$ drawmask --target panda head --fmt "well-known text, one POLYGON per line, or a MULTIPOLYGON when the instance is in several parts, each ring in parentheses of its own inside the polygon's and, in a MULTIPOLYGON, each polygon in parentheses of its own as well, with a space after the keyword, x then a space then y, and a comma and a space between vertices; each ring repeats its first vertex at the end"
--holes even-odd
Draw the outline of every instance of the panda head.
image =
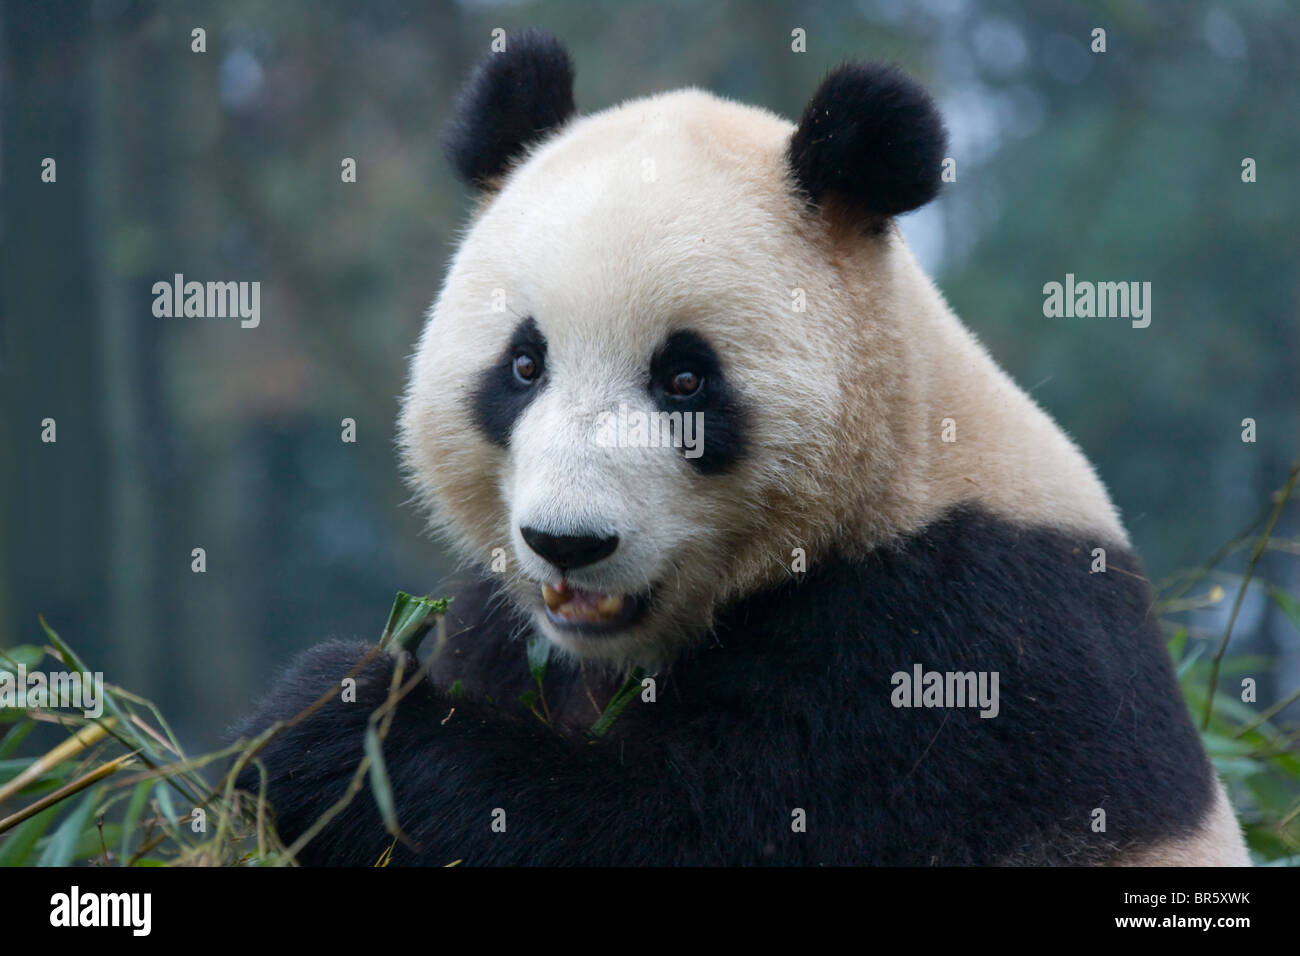
POLYGON ((639 99, 588 117, 575 115, 570 58, 550 36, 528 32, 484 60, 464 88, 444 143, 452 165, 481 196, 420 339, 401 416, 401 440, 410 483, 471 564, 497 574, 510 602, 555 644, 579 657, 620 663, 661 663, 707 632, 718 605, 786 579, 801 564, 888 534, 907 466, 893 431, 904 378, 899 357, 907 333, 899 293, 915 273, 891 217, 927 203, 938 191, 945 133, 932 101, 922 89, 891 67, 846 64, 825 78, 796 127, 771 113, 690 90, 639 99))

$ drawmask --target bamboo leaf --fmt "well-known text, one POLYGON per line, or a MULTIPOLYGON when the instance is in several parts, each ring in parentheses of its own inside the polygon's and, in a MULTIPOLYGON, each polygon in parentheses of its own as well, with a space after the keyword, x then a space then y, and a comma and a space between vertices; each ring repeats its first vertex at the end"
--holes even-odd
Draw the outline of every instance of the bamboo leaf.
POLYGON ((30 865, 29 858, 38 841, 57 817, 57 807, 51 806, 14 827, 0 843, 0 868, 30 865))
MULTIPOLYGON (((113 694, 106 691, 104 695, 104 707, 112 716, 98 723, 112 727, 108 720, 115 719, 120 722, 118 729, 128 737, 133 748, 148 766, 160 766, 169 762, 155 750, 151 736, 139 732, 113 694)), ((47 623, 41 615, 39 621, 46 635, 60 657, 70 669, 85 672, 91 671, 47 623)), ((189 800, 196 803, 200 801, 199 794, 203 788, 200 779, 198 785, 188 784, 192 788, 188 794, 179 779, 173 778, 167 783, 189 800)), ((160 786, 159 797, 168 816, 174 820, 166 789, 160 786)))
POLYGON ((1167 646, 1171 659, 1177 662, 1182 662, 1188 638, 1188 631, 1186 627, 1179 627, 1174 633, 1168 641, 1167 646))
POLYGON ((35 721, 28 721, 17 725, 7 732, 0 742, 0 760, 7 760, 36 726, 35 721))
POLYGON ((131 859, 130 847, 132 835, 136 832, 140 818, 147 803, 148 797, 154 782, 150 780, 145 780, 135 786, 123 820, 120 853, 120 858, 124 864, 131 859))
POLYGON ((1300 600, 1275 586, 1269 586, 1268 591, 1271 598, 1291 621, 1296 628, 1300 631, 1300 600))
POLYGON ((367 727, 364 745, 364 750, 370 761, 368 771, 373 794, 388 832, 396 834, 398 830, 393 794, 382 751, 382 745, 376 725, 372 724, 367 727))
POLYGON ((427 597, 418 597, 398 591, 378 645, 394 654, 405 652, 414 654, 422 640, 437 624, 439 619, 446 611, 450 602, 449 598, 435 599, 427 597))
POLYGON ((38 667, 45 654, 44 648, 36 645, 21 645, 0 651, 0 671, 5 671, 16 675, 19 664, 29 672, 38 667))
POLYGON ((88 793, 65 819, 50 838, 38 861, 37 866, 66 866, 71 864, 76 857, 76 851, 93 809, 102 793, 102 788, 97 788, 88 793))
POLYGON ((1205 644, 1198 644, 1193 650, 1180 660, 1177 666, 1177 678, 1180 680, 1192 669, 1202 655, 1205 649, 1205 644))
MULTIPOLYGON (((105 823, 102 827, 102 844, 100 829, 91 822, 81 833, 74 848, 71 858, 74 864, 84 861, 92 861, 102 863, 103 848, 107 846, 110 852, 120 838, 122 826, 116 823, 105 823)), ((43 853, 53 837, 47 836, 37 842, 35 849, 36 853, 43 853)))
POLYGON ((646 675, 643 669, 637 668, 610 701, 596 722, 589 731, 591 736, 599 738, 607 732, 631 700, 641 690, 641 684, 646 675))
POLYGON ((543 636, 534 636, 527 642, 527 657, 530 673, 539 686, 542 684, 546 669, 552 645, 549 639, 543 636))
POLYGON ((1211 762, 1218 775, 1226 777, 1248 776, 1264 772, 1266 768, 1261 762, 1249 758, 1239 757, 1221 757, 1211 756, 1211 762))

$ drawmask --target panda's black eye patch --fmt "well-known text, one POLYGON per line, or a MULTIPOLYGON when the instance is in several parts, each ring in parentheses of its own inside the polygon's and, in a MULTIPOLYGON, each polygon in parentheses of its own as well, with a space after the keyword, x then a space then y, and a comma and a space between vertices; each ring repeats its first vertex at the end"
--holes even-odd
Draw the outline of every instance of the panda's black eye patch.
POLYGON ((503 446, 507 445, 513 425, 545 382, 546 340, 534 319, 530 317, 516 327, 508 344, 497 361, 482 371, 471 399, 471 408, 475 424, 491 443, 503 446))
POLYGON ((716 378, 721 384, 722 374, 720 362, 712 346, 699 334, 689 331, 679 331, 670 335, 653 357, 651 365, 652 388, 672 397, 681 398, 702 396, 706 385, 716 378))
POLYGON ((687 456, 687 460, 703 474, 723 473, 742 456, 746 447, 745 428, 747 412, 728 380, 717 353, 709 342, 696 332, 684 330, 672 333, 652 358, 650 372, 650 394, 661 411, 700 415, 702 453, 697 457, 687 456))

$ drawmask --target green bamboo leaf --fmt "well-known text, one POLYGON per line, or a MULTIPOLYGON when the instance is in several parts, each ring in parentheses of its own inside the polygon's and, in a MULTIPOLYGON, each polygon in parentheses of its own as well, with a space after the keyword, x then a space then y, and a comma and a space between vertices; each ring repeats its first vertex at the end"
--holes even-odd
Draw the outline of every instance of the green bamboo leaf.
MULTIPOLYGON (((102 844, 100 830, 92 820, 89 826, 80 833, 70 858, 74 864, 94 859, 102 864, 103 847, 113 848, 121 836, 122 825, 117 823, 105 823, 102 828, 102 844)), ((34 850, 43 853, 55 837, 50 836, 39 840, 34 850)))
POLYGON ((140 818, 147 803, 148 797, 153 785, 152 780, 144 780, 135 786, 123 820, 121 837, 120 858, 124 866, 131 856, 130 849, 133 835, 136 833, 140 818))
POLYGON ((1256 705, 1244 703, 1239 697, 1227 692, 1221 692, 1215 695, 1214 705, 1216 713, 1229 717, 1244 724, 1248 723, 1258 716, 1260 708, 1256 705))
POLYGON ((0 671, 6 671, 15 675, 20 664, 28 671, 36 669, 39 665, 44 656, 44 649, 36 645, 20 645, 8 649, 0 650, 0 671))
POLYGON ((1221 757, 1211 756, 1211 762, 1219 776, 1230 777, 1246 777, 1267 771, 1266 765, 1261 761, 1243 757, 1221 757))
POLYGON ((0 841, 0 868, 32 865, 30 857, 36 844, 56 818, 59 808, 56 804, 44 810, 10 830, 0 841))
POLYGON ((436 599, 415 596, 399 591, 396 596, 378 646, 394 654, 405 652, 414 654, 423 638, 436 626, 439 616, 444 615, 450 602, 448 598, 436 599))
POLYGON ((6 733, 0 741, 0 763, 9 758, 21 743, 36 726, 35 721, 28 721, 16 726, 6 733))
MULTIPOLYGON (((75 766, 70 762, 64 762, 49 768, 43 773, 26 782, 16 793, 27 795, 47 791, 67 782, 69 771, 75 766)), ((0 784, 7 784, 38 760, 37 757, 0 759, 0 784)))
MULTIPOLYGON (((104 707, 106 712, 118 720, 115 731, 126 737, 130 745, 129 749, 140 752, 141 757, 147 765, 160 766, 170 762, 157 751, 153 738, 139 730, 130 717, 129 708, 125 709, 121 706, 114 695, 105 688, 104 697, 104 707)), ((69 669, 84 672, 92 672, 40 615, 39 621, 47 637, 69 669)), ((187 795, 180 779, 174 779, 166 785, 172 787, 189 801, 198 802, 199 786, 187 795)), ((160 801, 169 818, 174 820, 170 799, 164 786, 160 784, 158 792, 160 801)))
POLYGON ((0 783, 4 783, 13 778, 35 762, 36 757, 23 757, 19 758, 15 758, 0 760, 0 783))
POLYGON ((634 696, 640 691, 642 682, 646 675, 643 669, 637 668, 610 701, 596 722, 589 731, 591 736, 599 738, 607 732, 634 696))
POLYGON ((1288 593, 1275 586, 1270 586, 1267 591, 1272 599, 1295 626, 1300 631, 1300 600, 1288 593))
POLYGON ((551 649, 551 642, 545 636, 534 636, 527 642, 527 657, 530 673, 540 687, 544 677, 551 649))
POLYGON ((1195 648, 1178 662, 1177 667, 1177 679, 1182 680, 1196 663, 1204 652, 1205 648, 1205 644, 1198 644, 1195 648))
POLYGON ((1239 654, 1223 660, 1221 667, 1221 673, 1224 677, 1241 676, 1256 676, 1262 672, 1271 672, 1276 666, 1276 661, 1263 655, 1255 655, 1239 654))
POLYGON ((1273 769, 1286 775, 1300 780, 1300 755, 1293 752, 1280 754, 1272 758, 1271 762, 1273 769))
POLYGON ((180 816, 176 811, 171 795, 169 782, 164 781, 157 781, 154 788, 164 822, 164 827, 175 837, 179 837, 179 826, 176 822, 180 816))
POLYGON ((70 865, 75 858, 75 852, 92 812, 102 793, 102 788, 96 788, 87 793, 51 836, 36 865, 44 867, 70 865))
MULTIPOLYGON (((1289 844, 1277 830, 1272 820, 1254 823, 1248 822, 1243 824, 1242 829, 1249 848, 1269 860, 1271 865, 1295 865, 1287 862, 1298 858, 1294 856, 1296 849, 1293 844, 1289 844)), ((1256 861, 1257 866, 1261 861, 1256 861)))
POLYGON ((394 801, 390 782, 383 756, 381 743, 376 725, 370 724, 367 729, 364 744, 365 753, 370 758, 369 775, 372 791, 388 832, 396 834, 398 830, 394 801))
POLYGON ((1294 799, 1293 788, 1284 778, 1280 779, 1272 773, 1255 775, 1246 780, 1244 784, 1258 807, 1269 820, 1275 820, 1283 816, 1294 799))
POLYGON ((1257 749, 1257 745, 1247 740, 1227 737, 1214 733, 1207 732, 1202 734, 1202 740, 1209 755, 1214 756, 1242 756, 1250 754, 1257 749))
POLYGON ((89 672, 89 670, 75 653, 65 644, 57 633, 48 624, 42 615, 37 618, 46 636, 51 642, 66 666, 73 670, 84 672, 89 672))
POLYGON ((1167 643, 1168 650, 1171 657, 1176 663, 1182 661, 1188 638, 1188 628, 1179 626, 1167 643))

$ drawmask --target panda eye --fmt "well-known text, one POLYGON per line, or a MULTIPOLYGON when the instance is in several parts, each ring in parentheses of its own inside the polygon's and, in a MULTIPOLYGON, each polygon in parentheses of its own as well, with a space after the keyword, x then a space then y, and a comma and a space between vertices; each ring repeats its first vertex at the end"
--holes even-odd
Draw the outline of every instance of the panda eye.
POLYGON ((704 379, 701 375, 689 370, 684 370, 672 375, 667 382, 667 390, 670 395, 681 398, 691 397, 699 392, 703 385, 704 379))
POLYGON ((526 385, 530 385, 536 380, 540 373, 540 363, 530 354, 522 352, 515 355, 512 361, 512 369, 517 380, 526 385))

